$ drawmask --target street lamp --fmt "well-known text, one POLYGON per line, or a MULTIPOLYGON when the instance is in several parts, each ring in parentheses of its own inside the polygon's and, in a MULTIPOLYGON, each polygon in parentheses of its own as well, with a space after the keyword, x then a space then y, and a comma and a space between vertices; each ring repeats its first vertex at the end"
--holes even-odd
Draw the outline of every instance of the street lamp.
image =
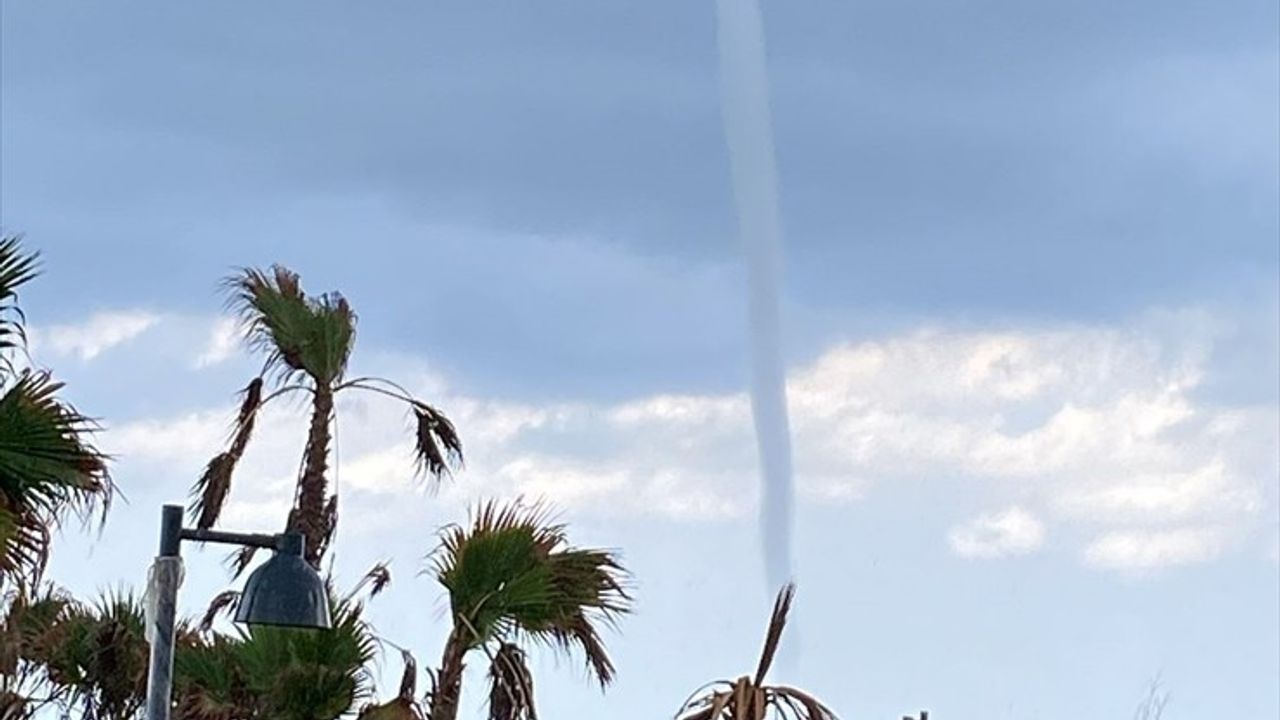
POLYGON ((332 626, 325 583, 304 558, 305 539, 299 532, 273 535, 247 534, 183 528, 183 507, 176 505, 165 505, 162 510, 160 547, 150 588, 154 612, 150 627, 151 643, 146 720, 169 720, 170 715, 177 593, 180 573, 180 546, 182 540, 224 543, 271 549, 275 551, 273 556, 250 575, 241 594, 236 621, 247 624, 299 628, 328 629, 332 626))

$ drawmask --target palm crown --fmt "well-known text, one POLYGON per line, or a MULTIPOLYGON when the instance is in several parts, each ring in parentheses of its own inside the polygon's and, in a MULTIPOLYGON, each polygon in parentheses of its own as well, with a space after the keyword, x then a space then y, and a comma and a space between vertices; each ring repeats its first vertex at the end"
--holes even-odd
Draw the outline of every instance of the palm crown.
POLYGON ((18 289, 38 274, 38 255, 23 252, 17 237, 0 238, 0 588, 38 580, 48 556, 51 531, 71 512, 87 518, 95 509, 105 511, 114 489, 107 471, 106 458, 87 439, 95 428, 94 423, 57 397, 63 385, 45 371, 31 369, 14 357, 25 352, 24 316, 17 302, 18 289))
POLYGON ((441 547, 433 559, 437 578, 448 591, 454 626, 447 642, 441 666, 434 678, 431 720, 451 720, 456 716, 465 654, 478 648, 490 655, 491 717, 507 720, 534 716, 531 681, 517 642, 526 638, 567 651, 581 651, 592 673, 603 686, 613 679, 614 669, 597 627, 630 611, 630 599, 624 587, 626 573, 615 554, 606 550, 569 547, 564 526, 549 522, 546 512, 537 506, 528 507, 516 502, 504 507, 490 501, 477 508, 469 527, 451 526, 442 531, 441 547))
POLYGON ((230 304, 241 318, 249 347, 265 355, 264 371, 245 388, 229 446, 210 461, 196 485, 192 513, 198 528, 215 526, 229 492, 233 473, 245 451, 261 408, 276 398, 299 391, 311 394, 311 416, 294 506, 287 525, 305 535, 307 559, 317 566, 337 525, 337 495, 329 496, 327 477, 335 395, 348 389, 381 393, 406 403, 415 416, 414 446, 419 472, 438 481, 462 460, 461 442, 450 420, 439 411, 388 380, 370 377, 345 378, 356 335, 356 315, 345 298, 334 292, 309 297, 302 289, 299 275, 277 264, 268 271, 248 268, 226 280, 230 304), (274 386, 270 392, 265 388, 269 377, 274 386))
POLYGON ((771 715, 784 720, 838 720, 833 711, 811 695, 794 687, 779 685, 766 685, 764 681, 778 649, 795 590, 794 585, 788 584, 778 593, 755 675, 739 677, 736 681, 720 680, 705 686, 688 699, 677 716, 681 720, 767 720, 771 715))

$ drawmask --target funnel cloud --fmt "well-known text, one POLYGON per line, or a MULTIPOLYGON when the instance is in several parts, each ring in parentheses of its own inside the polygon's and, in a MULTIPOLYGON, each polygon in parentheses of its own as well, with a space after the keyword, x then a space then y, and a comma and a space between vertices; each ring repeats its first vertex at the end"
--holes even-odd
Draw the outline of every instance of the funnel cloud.
POLYGON ((772 590, 791 580, 791 532, 793 497, 790 436, 781 348, 780 289, 783 262, 782 231, 777 194, 777 177, 772 137, 761 10, 757 0, 717 0, 722 115, 728 150, 739 231, 748 266, 748 292, 752 366, 751 395, 762 480, 761 507, 761 530, 766 578, 772 590))

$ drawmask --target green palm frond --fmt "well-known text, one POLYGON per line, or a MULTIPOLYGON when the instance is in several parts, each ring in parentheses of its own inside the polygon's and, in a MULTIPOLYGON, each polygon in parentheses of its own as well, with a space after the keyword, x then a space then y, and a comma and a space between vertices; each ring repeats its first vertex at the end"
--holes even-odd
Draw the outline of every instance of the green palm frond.
MULTIPOLYGON (((376 653, 376 641, 359 602, 339 599, 330 592, 335 624, 330 630, 304 631, 257 626, 230 636, 214 632, 191 636, 181 644, 175 657, 175 695, 179 710, 176 716, 189 720, 240 720, 244 718, 271 718, 277 720, 334 720, 351 710, 371 689, 369 666, 376 653)), ((216 602, 215 615, 230 605, 226 602, 216 602)))
POLYGON ((239 720, 248 716, 245 710, 253 705, 254 699, 248 692, 237 658, 238 639, 220 635, 215 635, 208 639, 201 639, 179 646, 175 654, 174 675, 174 695, 177 708, 174 717, 186 720, 239 720))
POLYGON ((8 354, 11 350, 24 348, 26 339, 24 325, 25 318, 17 301, 18 289, 38 274, 38 253, 23 253, 20 238, 14 236, 0 237, 0 369, 12 373, 12 367, 8 354))
POLYGON ((57 392, 63 387, 46 373, 26 371, 0 397, 0 577, 29 573, 37 578, 47 557, 50 528, 58 526, 68 512, 77 513, 86 520, 96 509, 105 514, 114 491, 106 466, 107 458, 86 440, 96 425, 69 405, 58 400, 57 392))
POLYGON ((837 720, 835 713, 810 694, 794 687, 765 685, 764 680, 776 654, 794 595, 794 584, 787 584, 779 593, 776 599, 755 677, 743 676, 734 681, 722 680, 711 683, 696 691, 682 706, 676 717, 680 720, 767 720, 772 717, 788 720, 837 720))
POLYGON ((225 281, 230 293, 230 304, 241 316, 250 345, 266 354, 268 365, 281 370, 287 375, 305 374, 321 385, 331 385, 340 380, 346 369, 355 338, 356 315, 347 302, 339 293, 327 293, 313 297, 303 293, 298 274, 278 264, 267 272, 247 267, 225 281))
POLYGON ((468 648, 523 635, 565 651, 579 650, 585 655, 590 670, 603 685, 612 680, 615 671, 598 632, 599 623, 609 624, 630 610, 630 599, 622 584, 628 575, 613 553, 603 550, 581 549, 568 546, 564 525, 550 522, 546 510, 540 505, 527 506, 517 502, 504 507, 489 501, 475 510, 470 527, 451 526, 442 531, 441 546, 434 559, 437 578, 448 591, 455 621, 465 628, 468 648))

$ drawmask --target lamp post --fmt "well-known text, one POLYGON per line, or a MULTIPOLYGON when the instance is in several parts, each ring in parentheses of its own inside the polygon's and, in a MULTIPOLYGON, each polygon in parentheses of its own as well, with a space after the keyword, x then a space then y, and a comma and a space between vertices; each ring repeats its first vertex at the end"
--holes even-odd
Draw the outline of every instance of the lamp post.
POLYGON ((246 534, 183 528, 183 507, 176 505, 165 505, 162 510, 160 546, 150 589, 154 611, 149 630, 151 641, 147 694, 147 720, 169 720, 170 716, 177 594, 180 570, 180 548, 182 540, 223 543, 273 549, 274 555, 250 575, 241 594, 236 621, 247 624, 319 629, 330 629, 331 623, 327 593, 324 582, 304 558, 304 537, 299 533, 285 533, 274 535, 246 534))

